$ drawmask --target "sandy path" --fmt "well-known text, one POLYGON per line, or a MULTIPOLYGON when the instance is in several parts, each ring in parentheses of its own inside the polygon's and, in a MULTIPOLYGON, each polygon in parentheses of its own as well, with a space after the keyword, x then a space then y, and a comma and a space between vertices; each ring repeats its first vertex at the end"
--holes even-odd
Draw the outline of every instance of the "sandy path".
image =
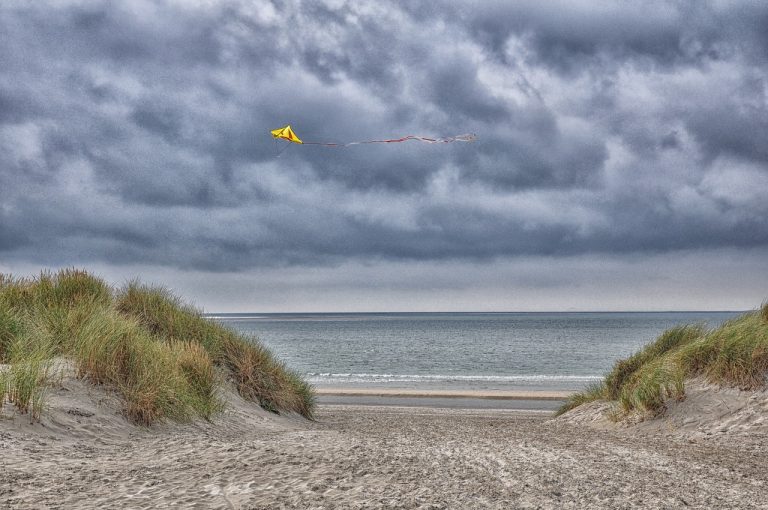
POLYGON ((99 442, 88 440, 75 441, 4 432, 0 433, 0 508, 160 508, 167 507, 216 508, 678 508, 768 508, 768 437, 735 437, 695 440, 655 436, 633 437, 622 431, 598 431, 565 423, 546 422, 543 414, 517 412, 329 406, 319 409, 319 422, 297 430, 295 424, 282 430, 194 428, 145 431, 99 442))

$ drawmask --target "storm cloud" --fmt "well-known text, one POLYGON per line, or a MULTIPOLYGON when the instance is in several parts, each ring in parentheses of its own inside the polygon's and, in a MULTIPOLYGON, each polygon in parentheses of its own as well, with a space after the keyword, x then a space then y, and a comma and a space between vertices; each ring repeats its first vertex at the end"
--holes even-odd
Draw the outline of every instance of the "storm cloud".
POLYGON ((518 2, 240 1, 84 1, 32 2, 11 0, 0 3, 0 257, 4 264, 149 266, 211 273, 273 268, 337 267, 374 261, 387 265, 406 263, 478 264, 521 257, 613 257, 701 250, 761 250, 768 247, 768 9, 764 2, 664 1, 640 2, 522 1, 518 2), (474 144, 425 145, 415 142, 334 149, 308 146, 284 147, 267 132, 288 123, 306 140, 343 141, 414 134, 440 136, 471 132, 479 136, 474 144))

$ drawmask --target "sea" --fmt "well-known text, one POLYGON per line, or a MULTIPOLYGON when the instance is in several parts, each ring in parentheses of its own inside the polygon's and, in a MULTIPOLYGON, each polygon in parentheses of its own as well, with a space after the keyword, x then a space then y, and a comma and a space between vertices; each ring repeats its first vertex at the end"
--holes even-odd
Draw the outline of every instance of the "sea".
POLYGON ((356 313, 208 314, 212 318, 245 334, 256 337, 291 368, 301 373, 315 386, 321 388, 373 388, 435 390, 577 391, 601 379, 617 360, 625 358, 656 338, 666 329, 680 324, 703 324, 711 329, 743 312, 574 312, 570 313, 356 313))

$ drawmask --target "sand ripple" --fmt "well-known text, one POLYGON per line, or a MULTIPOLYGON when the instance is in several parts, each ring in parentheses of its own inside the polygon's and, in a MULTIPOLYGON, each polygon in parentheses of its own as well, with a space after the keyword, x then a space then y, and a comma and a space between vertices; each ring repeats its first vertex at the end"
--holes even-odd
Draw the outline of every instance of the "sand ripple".
POLYGON ((101 441, 10 430, 0 434, 3 457, 0 473, 0 505, 12 508, 542 508, 767 508, 768 454, 767 437, 729 437, 693 439, 650 434, 639 436, 548 420, 541 414, 506 411, 474 411, 404 408, 328 406, 320 409, 318 423, 310 424, 255 414, 247 429, 229 425, 171 427, 113 435, 101 441))

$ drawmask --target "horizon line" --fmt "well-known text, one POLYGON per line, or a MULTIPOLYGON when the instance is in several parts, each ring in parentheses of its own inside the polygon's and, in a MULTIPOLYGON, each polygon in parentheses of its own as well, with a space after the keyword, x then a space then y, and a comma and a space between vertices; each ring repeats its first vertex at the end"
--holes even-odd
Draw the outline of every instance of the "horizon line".
POLYGON ((527 313, 549 314, 554 313, 667 313, 746 313, 752 311, 757 311, 757 309, 739 310, 725 310, 721 309, 713 310, 706 309, 700 310, 678 310, 675 309, 671 310, 534 310, 528 311, 524 310, 510 311, 331 311, 301 311, 279 312, 261 312, 257 311, 249 312, 226 312, 222 311, 212 312, 203 312, 203 315, 342 315, 387 314, 504 314, 527 313))

